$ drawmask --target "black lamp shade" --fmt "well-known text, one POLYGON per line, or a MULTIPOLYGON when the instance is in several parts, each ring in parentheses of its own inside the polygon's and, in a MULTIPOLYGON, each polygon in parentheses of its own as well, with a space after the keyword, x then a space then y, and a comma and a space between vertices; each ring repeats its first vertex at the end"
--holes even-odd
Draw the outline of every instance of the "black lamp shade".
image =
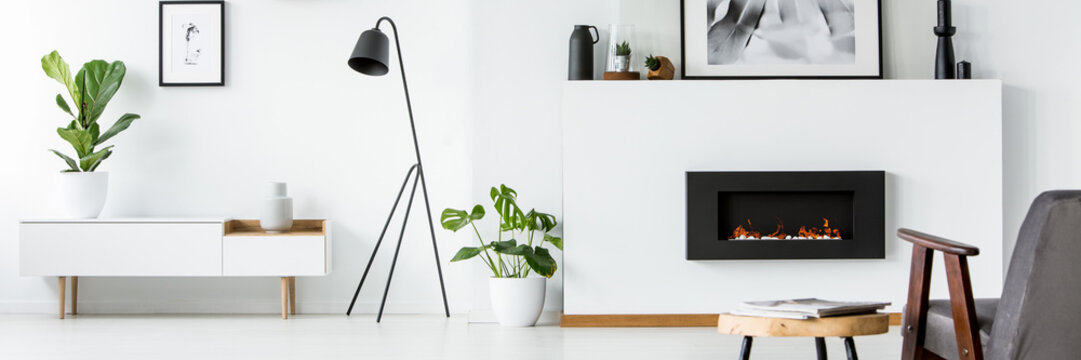
POLYGON ((347 64, 356 71, 371 76, 382 76, 389 72, 388 64, 389 52, 389 39, 383 32, 377 29, 363 31, 358 40, 347 64))

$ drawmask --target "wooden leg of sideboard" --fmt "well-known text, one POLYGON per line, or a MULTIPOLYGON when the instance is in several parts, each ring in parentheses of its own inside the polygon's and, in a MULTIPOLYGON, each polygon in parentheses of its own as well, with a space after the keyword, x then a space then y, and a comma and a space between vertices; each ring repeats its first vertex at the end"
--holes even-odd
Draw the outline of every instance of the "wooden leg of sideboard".
POLYGON ((78 280, 79 280, 77 276, 71 276, 71 315, 78 315, 77 309, 78 299, 78 280))
POLYGON ((58 282, 59 303, 59 319, 64 319, 66 310, 65 304, 66 298, 66 277, 60 276, 58 282))
POLYGON ((296 277, 289 277, 289 315, 296 315, 296 277))
POLYGON ((282 319, 288 319, 288 301, 289 277, 281 277, 281 295, 282 315, 282 319))

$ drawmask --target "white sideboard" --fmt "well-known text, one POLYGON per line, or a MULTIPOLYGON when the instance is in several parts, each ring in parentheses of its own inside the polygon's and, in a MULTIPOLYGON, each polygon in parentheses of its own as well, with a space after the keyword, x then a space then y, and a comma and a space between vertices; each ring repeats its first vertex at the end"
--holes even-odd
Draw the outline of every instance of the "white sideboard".
POLYGON ((70 276, 72 314, 77 314, 78 277, 158 276, 167 277, 273 276, 282 278, 282 317, 287 318, 289 313, 295 313, 295 276, 325 276, 331 271, 330 223, 324 220, 296 220, 292 229, 284 233, 265 233, 255 220, 138 218, 134 219, 28 220, 20 222, 20 274, 24 276, 55 276, 59 278, 60 289, 59 316, 64 319, 67 281, 70 276))

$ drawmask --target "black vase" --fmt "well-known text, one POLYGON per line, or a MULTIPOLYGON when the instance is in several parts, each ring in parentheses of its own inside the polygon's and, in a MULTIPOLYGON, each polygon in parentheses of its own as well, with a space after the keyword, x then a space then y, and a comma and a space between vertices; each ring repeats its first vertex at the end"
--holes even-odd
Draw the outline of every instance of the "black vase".
POLYGON ((597 31, 596 26, 580 25, 576 25, 569 39, 569 51, 568 80, 593 80, 594 76, 593 71, 593 45, 599 41, 599 31, 595 40, 590 30, 597 31))

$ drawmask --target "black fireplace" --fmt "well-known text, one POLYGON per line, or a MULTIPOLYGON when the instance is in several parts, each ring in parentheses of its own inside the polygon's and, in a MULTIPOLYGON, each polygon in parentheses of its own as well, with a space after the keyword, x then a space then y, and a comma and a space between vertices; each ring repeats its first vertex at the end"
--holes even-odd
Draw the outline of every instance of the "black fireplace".
POLYGON ((848 171, 844 172, 687 172, 687 260, 769 259, 884 259, 885 220, 884 185, 885 171, 848 171))

